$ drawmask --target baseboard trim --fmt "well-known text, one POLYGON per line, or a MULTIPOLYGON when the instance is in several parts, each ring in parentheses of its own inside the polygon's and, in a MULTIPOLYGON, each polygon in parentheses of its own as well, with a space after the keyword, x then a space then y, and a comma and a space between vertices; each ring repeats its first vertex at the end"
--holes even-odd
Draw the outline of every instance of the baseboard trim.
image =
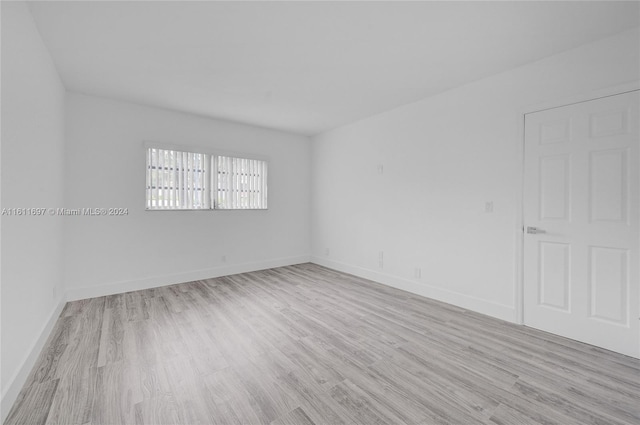
POLYGON ((89 287, 72 288, 68 288, 66 294, 66 300, 72 301, 116 294, 139 290, 165 286, 175 284, 224 276, 298 264, 310 262, 310 255, 301 256, 280 258, 257 262, 228 265, 224 266, 187 272, 152 277, 134 280, 117 282, 108 284, 89 287))
POLYGON ((19 368, 10 379, 6 391, 2 394, 2 398, 0 404, 0 423, 4 422, 31 372, 40 354, 52 331, 54 326, 66 303, 66 299, 63 295, 54 308, 35 341, 32 344, 28 354, 19 368))
POLYGON ((422 296, 440 301, 510 322, 516 322, 517 316, 515 307, 501 304, 460 293, 444 289, 427 283, 417 282, 365 268, 344 263, 315 256, 311 256, 311 262, 325 267, 350 274, 422 296))

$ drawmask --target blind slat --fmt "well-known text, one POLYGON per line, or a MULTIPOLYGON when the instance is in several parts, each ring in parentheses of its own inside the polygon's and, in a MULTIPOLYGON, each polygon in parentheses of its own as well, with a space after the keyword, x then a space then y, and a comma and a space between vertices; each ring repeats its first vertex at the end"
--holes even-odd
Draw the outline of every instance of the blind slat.
POLYGON ((193 154, 189 152, 188 156, 187 167, 187 208, 193 208, 193 174, 192 170, 193 164, 193 154))
POLYGON ((151 208, 152 192, 152 178, 151 174, 152 166, 152 159, 151 161, 152 150, 148 148, 146 155, 147 172, 146 197, 146 204, 147 208, 151 208))
POLYGON ((180 204, 179 201, 179 197, 178 180, 179 176, 178 165, 178 156, 179 152, 174 151, 172 154, 172 175, 173 197, 173 207, 178 208, 180 204))

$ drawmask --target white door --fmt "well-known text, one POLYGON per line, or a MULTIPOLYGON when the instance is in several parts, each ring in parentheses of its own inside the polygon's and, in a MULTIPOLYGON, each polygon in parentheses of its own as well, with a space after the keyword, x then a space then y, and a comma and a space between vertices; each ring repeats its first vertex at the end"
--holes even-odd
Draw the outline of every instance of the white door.
POLYGON ((639 144, 639 90, 528 114, 525 119, 524 235, 524 320, 526 325, 635 357, 640 357, 639 290, 640 269, 639 144))

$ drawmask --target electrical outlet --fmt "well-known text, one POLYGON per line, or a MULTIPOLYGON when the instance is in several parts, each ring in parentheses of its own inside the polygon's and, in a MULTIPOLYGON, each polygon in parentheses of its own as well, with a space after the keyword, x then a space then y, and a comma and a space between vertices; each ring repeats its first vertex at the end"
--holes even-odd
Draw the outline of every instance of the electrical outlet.
POLYGON ((417 278, 421 278, 421 268, 415 268, 414 273, 414 277, 417 278))
POLYGON ((494 207, 493 202, 494 201, 486 201, 485 204, 485 212, 489 213, 493 212, 494 207))

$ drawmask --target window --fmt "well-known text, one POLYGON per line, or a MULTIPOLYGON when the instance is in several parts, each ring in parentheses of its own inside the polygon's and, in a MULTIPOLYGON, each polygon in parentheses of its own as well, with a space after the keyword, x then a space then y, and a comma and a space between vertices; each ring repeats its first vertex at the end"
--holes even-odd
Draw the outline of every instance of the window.
POLYGON ((262 160, 184 151, 151 147, 147 149, 146 208, 150 210, 257 209, 267 209, 267 162, 262 160))
POLYGON ((147 209, 208 209, 209 205, 207 169, 206 165, 207 159, 205 154, 190 152, 185 152, 154 148, 148 148, 147 153, 147 209))
POLYGON ((237 158, 225 156, 212 157, 212 161, 216 166, 217 183, 214 187, 216 188, 215 209, 265 209, 267 204, 266 191, 267 165, 265 161, 242 158, 237 158))

